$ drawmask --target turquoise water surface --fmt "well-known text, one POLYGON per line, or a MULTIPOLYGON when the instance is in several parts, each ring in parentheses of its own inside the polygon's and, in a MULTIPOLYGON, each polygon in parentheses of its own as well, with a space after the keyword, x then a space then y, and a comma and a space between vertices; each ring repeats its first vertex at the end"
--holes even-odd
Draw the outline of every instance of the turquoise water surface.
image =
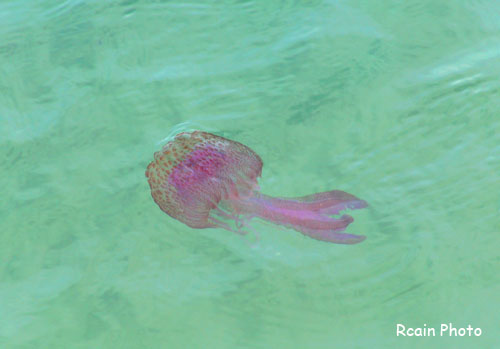
POLYGON ((500 1, 340 1, 98 1, 60 0, 34 1, 0 1, 0 325, 0 348, 499 348, 500 328, 500 219, 500 1), (276 196, 298 196, 334 189, 345 190, 367 201, 371 207, 351 213, 355 219, 346 232, 368 236, 364 242, 350 246, 315 241, 291 230, 254 220, 251 228, 261 234, 257 243, 222 229, 192 229, 162 212, 152 200, 144 172, 153 155, 173 134, 198 128, 243 143, 262 156, 264 167, 260 185, 264 193, 276 196), (440 325, 451 323, 456 327, 481 328, 481 336, 439 336, 440 325), (397 326, 437 328, 435 337, 396 336, 397 326))

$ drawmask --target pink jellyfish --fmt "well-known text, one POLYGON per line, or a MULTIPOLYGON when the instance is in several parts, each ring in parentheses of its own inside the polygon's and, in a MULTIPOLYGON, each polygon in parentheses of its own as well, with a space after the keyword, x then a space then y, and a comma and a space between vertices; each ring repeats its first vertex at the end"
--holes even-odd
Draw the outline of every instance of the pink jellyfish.
POLYGON ((205 132, 196 131, 180 133, 160 151, 154 154, 154 160, 148 166, 146 172, 153 199, 165 213, 193 228, 211 228, 218 227, 243 234, 242 226, 254 217, 293 229, 314 239, 343 244, 354 244, 365 240, 364 236, 341 233, 354 219, 350 216, 345 214, 338 218, 332 217, 345 209, 357 209, 366 207, 367 203, 348 193, 338 190, 329 191, 295 198, 270 197, 261 193, 257 181, 261 174, 263 163, 260 157, 246 145, 205 132))

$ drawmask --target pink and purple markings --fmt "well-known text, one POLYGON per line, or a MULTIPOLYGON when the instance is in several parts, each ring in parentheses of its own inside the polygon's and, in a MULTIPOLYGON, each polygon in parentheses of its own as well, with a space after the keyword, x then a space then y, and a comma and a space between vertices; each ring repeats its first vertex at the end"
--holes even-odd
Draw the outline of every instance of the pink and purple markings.
POLYGON ((270 197, 260 192, 257 180, 261 175, 263 163, 261 159, 254 151, 242 144, 225 138, 201 131, 180 133, 161 150, 154 154, 154 159, 148 166, 146 172, 153 199, 165 213, 193 228, 222 228, 241 234, 247 234, 243 227, 247 227, 251 218, 257 217, 266 221, 293 229, 314 239, 341 244, 355 244, 364 240, 365 236, 342 233, 354 219, 346 214, 336 217, 342 210, 366 208, 368 203, 348 193, 338 190, 323 192, 295 198, 270 197))

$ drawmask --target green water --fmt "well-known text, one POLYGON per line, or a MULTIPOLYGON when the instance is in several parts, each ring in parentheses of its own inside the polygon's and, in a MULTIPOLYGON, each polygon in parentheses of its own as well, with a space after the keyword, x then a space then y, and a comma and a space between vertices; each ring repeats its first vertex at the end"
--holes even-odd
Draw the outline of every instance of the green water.
POLYGON ((0 348, 492 348, 500 345, 499 235, 500 231, 500 3, 496 1, 214 1, 196 2, 162 1, 12 1, 0 2, 0 348), (244 143, 264 159, 261 190, 268 195, 297 196, 333 189, 343 189, 367 201, 371 207, 351 213, 356 219, 347 232, 368 236, 360 245, 342 246, 309 239, 296 232, 255 220, 252 226, 262 236, 255 245, 223 229, 193 230, 163 213, 152 200, 143 171, 167 136, 193 128, 205 130, 244 143), (439 337, 440 323, 451 323, 456 327, 482 328, 481 337, 439 337), (396 337, 396 323, 411 327, 436 327, 437 337, 396 337))

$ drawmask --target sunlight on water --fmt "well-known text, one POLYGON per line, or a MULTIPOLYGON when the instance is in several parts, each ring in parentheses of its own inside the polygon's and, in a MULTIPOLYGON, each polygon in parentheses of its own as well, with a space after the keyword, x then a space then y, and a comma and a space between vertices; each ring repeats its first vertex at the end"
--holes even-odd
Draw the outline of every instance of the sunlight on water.
POLYGON ((0 3, 0 153, 2 157, 0 257, 0 348, 434 348, 491 348, 498 344, 498 261, 500 198, 500 87, 499 4, 493 1, 364 1, 231 1, 186 2, 164 1, 64 1, 26 2, 17 0, 0 3), (257 220, 251 225, 261 238, 244 238, 222 229, 192 229, 166 215, 153 202, 144 172, 154 153, 180 132, 203 130, 247 145, 262 157, 264 164, 260 187, 268 195, 294 197, 335 189, 344 190, 367 201, 371 207, 354 212, 355 220, 345 232, 368 236, 362 243, 351 246, 330 244, 308 238, 289 229, 257 220), (452 323, 456 327, 480 327, 482 336, 396 337, 396 324, 414 328, 452 323))

